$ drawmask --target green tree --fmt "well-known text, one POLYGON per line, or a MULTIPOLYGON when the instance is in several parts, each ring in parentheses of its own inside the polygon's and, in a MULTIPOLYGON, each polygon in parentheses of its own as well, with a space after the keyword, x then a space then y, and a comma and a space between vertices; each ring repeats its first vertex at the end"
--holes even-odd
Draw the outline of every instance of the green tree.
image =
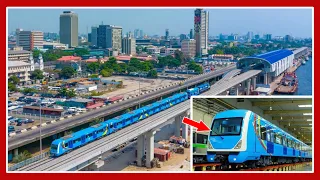
POLYGON ((136 68, 133 66, 128 66, 127 70, 129 73, 132 72, 138 72, 138 68, 136 68))
POLYGON ((26 150, 24 151, 18 155, 14 157, 12 162, 14 163, 18 163, 26 160, 32 157, 31 153, 30 153, 26 150))
POLYGON ((221 49, 217 49, 216 52, 216 54, 224 54, 224 51, 221 49))
POLYGON ((157 71, 155 70, 150 70, 148 73, 148 77, 156 78, 157 76, 157 71))
POLYGON ((89 126, 93 126, 100 123, 104 121, 103 118, 97 118, 95 119, 89 123, 89 126))
POLYGON ((17 90, 16 85, 11 82, 8 82, 8 90, 11 91, 16 91, 17 90))
POLYGON ((129 66, 136 67, 134 68, 139 68, 140 66, 140 61, 136 58, 131 58, 129 64, 129 66))
POLYGON ((67 92, 67 97, 70 98, 77 96, 76 95, 75 90, 73 89, 69 89, 67 92))
POLYGON ((100 76, 97 74, 94 74, 90 75, 90 78, 98 78, 100 76))
POLYGON ((37 93, 38 91, 36 89, 32 88, 24 88, 22 92, 25 94, 30 93, 37 93))
POLYGON ((126 73, 128 66, 128 65, 124 63, 120 63, 122 64, 119 64, 121 74, 122 73, 126 73))
POLYGON ((188 65, 188 69, 191 70, 193 70, 197 73, 202 73, 203 71, 202 67, 199 65, 194 62, 196 61, 190 61, 188 65))
POLYGON ((104 77, 108 77, 112 76, 113 70, 111 69, 106 68, 102 70, 101 69, 100 74, 104 77))
POLYGON ((186 62, 186 58, 183 53, 182 51, 176 50, 174 53, 175 60, 176 58, 180 63, 181 64, 185 64, 186 62))
POLYGON ((63 78, 66 78, 67 79, 72 77, 76 72, 77 71, 73 70, 75 69, 69 66, 65 67, 61 70, 61 71, 59 75, 63 78))
POLYGON ((76 95, 75 91, 74 90, 74 89, 61 88, 59 91, 59 94, 62 96, 64 96, 68 98, 75 97, 76 95))
POLYGON ((38 58, 40 53, 41 53, 41 51, 36 49, 35 48, 32 52, 33 58, 38 58))
POLYGON ((37 79, 39 80, 44 78, 43 72, 41 70, 37 69, 31 73, 31 77, 30 78, 34 80, 38 80, 37 79))
POLYGON ((97 62, 92 62, 94 63, 90 63, 87 65, 87 69, 92 73, 97 73, 100 67, 100 64, 97 62))
POLYGON ((16 76, 14 75, 10 77, 8 81, 15 85, 19 83, 20 81, 20 79, 16 76))

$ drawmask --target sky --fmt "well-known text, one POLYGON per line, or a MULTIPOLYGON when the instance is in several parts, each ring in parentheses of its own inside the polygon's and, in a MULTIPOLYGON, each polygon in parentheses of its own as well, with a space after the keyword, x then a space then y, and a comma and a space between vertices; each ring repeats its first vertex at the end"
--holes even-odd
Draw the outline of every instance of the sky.
MULTIPOLYGON (((175 36, 182 34, 188 34, 192 27, 193 29, 194 9, 61 9, 11 9, 8 9, 8 31, 11 32, 17 28, 21 28, 25 30, 37 30, 45 32, 59 32, 59 16, 65 10, 71 10, 77 12, 79 19, 79 33, 83 33, 90 32, 91 26, 100 25, 103 21, 103 24, 115 25, 123 27, 123 32, 126 33, 135 29, 142 29, 147 35, 165 35, 165 29, 169 29, 170 35, 175 36)), ((209 36, 216 36, 220 34, 229 34, 233 33, 243 35, 250 31, 261 35, 269 33, 275 36, 283 36, 288 34, 297 37, 307 38, 312 36, 312 16, 312 9, 259 9, 255 8, 245 9, 228 9, 206 9, 209 13, 209 36)))

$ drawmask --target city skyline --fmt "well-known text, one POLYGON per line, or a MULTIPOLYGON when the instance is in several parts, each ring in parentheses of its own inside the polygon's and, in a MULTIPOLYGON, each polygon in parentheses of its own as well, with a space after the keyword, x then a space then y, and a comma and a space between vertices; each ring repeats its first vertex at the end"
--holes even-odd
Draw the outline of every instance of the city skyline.
MULTIPOLYGON (((100 24, 122 26, 124 33, 131 31, 132 33, 136 29, 142 29, 147 35, 156 35, 165 36, 165 29, 169 29, 170 36, 177 36, 181 34, 189 34, 190 29, 193 29, 194 12, 194 8, 186 9, 74 9, 70 8, 48 9, 18 9, 10 8, 8 11, 8 32, 10 33, 17 28, 21 28, 27 30, 37 30, 45 32, 52 32, 59 33, 59 16, 65 10, 75 11, 79 17, 79 34, 91 33, 91 26, 96 26, 100 24), (36 17, 39 21, 34 21, 36 17), (182 23, 177 26, 177 22, 182 23), (113 15, 117 12, 117 16, 113 15), (152 14, 152 16, 146 14, 152 14)), ((204 8, 210 13, 209 24, 209 36, 216 36, 220 34, 229 34, 234 33, 244 35, 250 30, 255 34, 271 34, 274 36, 283 36, 287 34, 297 37, 306 38, 312 37, 312 9, 307 8, 299 9, 296 8, 292 9, 263 9, 259 8, 243 9, 210 9, 204 8), (296 26, 296 22, 299 22, 299 27, 296 26)))

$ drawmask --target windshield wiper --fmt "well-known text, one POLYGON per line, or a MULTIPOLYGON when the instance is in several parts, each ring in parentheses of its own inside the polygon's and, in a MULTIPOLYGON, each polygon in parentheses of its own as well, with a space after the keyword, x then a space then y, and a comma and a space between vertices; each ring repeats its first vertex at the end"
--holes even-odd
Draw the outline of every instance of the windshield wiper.
POLYGON ((218 136, 223 140, 224 138, 216 132, 213 130, 211 131, 216 134, 218 136))

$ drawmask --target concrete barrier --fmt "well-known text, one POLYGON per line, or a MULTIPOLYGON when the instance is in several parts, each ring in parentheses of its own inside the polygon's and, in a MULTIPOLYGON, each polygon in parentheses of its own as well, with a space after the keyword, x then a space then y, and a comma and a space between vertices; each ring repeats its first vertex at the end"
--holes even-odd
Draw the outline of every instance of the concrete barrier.
POLYGON ((51 123, 55 123, 56 121, 57 120, 52 120, 51 123))
POLYGON ((66 116, 69 118, 73 116, 71 115, 66 116))
POLYGON ((37 126, 33 126, 33 127, 30 128, 32 129, 37 129, 37 126))
POLYGON ((99 109, 101 107, 97 107, 94 109, 99 109))
POLYGON ((75 113, 75 115, 79 115, 79 113, 75 113))
POLYGON ((14 133, 10 133, 9 136, 11 137, 16 135, 15 131, 14 133))
POLYGON ((103 107, 107 106, 105 105, 105 104, 101 106, 103 107))
POLYGON ((44 123, 42 124, 40 125, 42 126, 46 126, 48 124, 44 123))
POLYGON ((64 120, 64 117, 60 117, 62 118, 59 118, 59 120, 64 120))
POLYGON ((28 131, 26 130, 28 129, 25 129, 21 130, 21 133, 28 131))

